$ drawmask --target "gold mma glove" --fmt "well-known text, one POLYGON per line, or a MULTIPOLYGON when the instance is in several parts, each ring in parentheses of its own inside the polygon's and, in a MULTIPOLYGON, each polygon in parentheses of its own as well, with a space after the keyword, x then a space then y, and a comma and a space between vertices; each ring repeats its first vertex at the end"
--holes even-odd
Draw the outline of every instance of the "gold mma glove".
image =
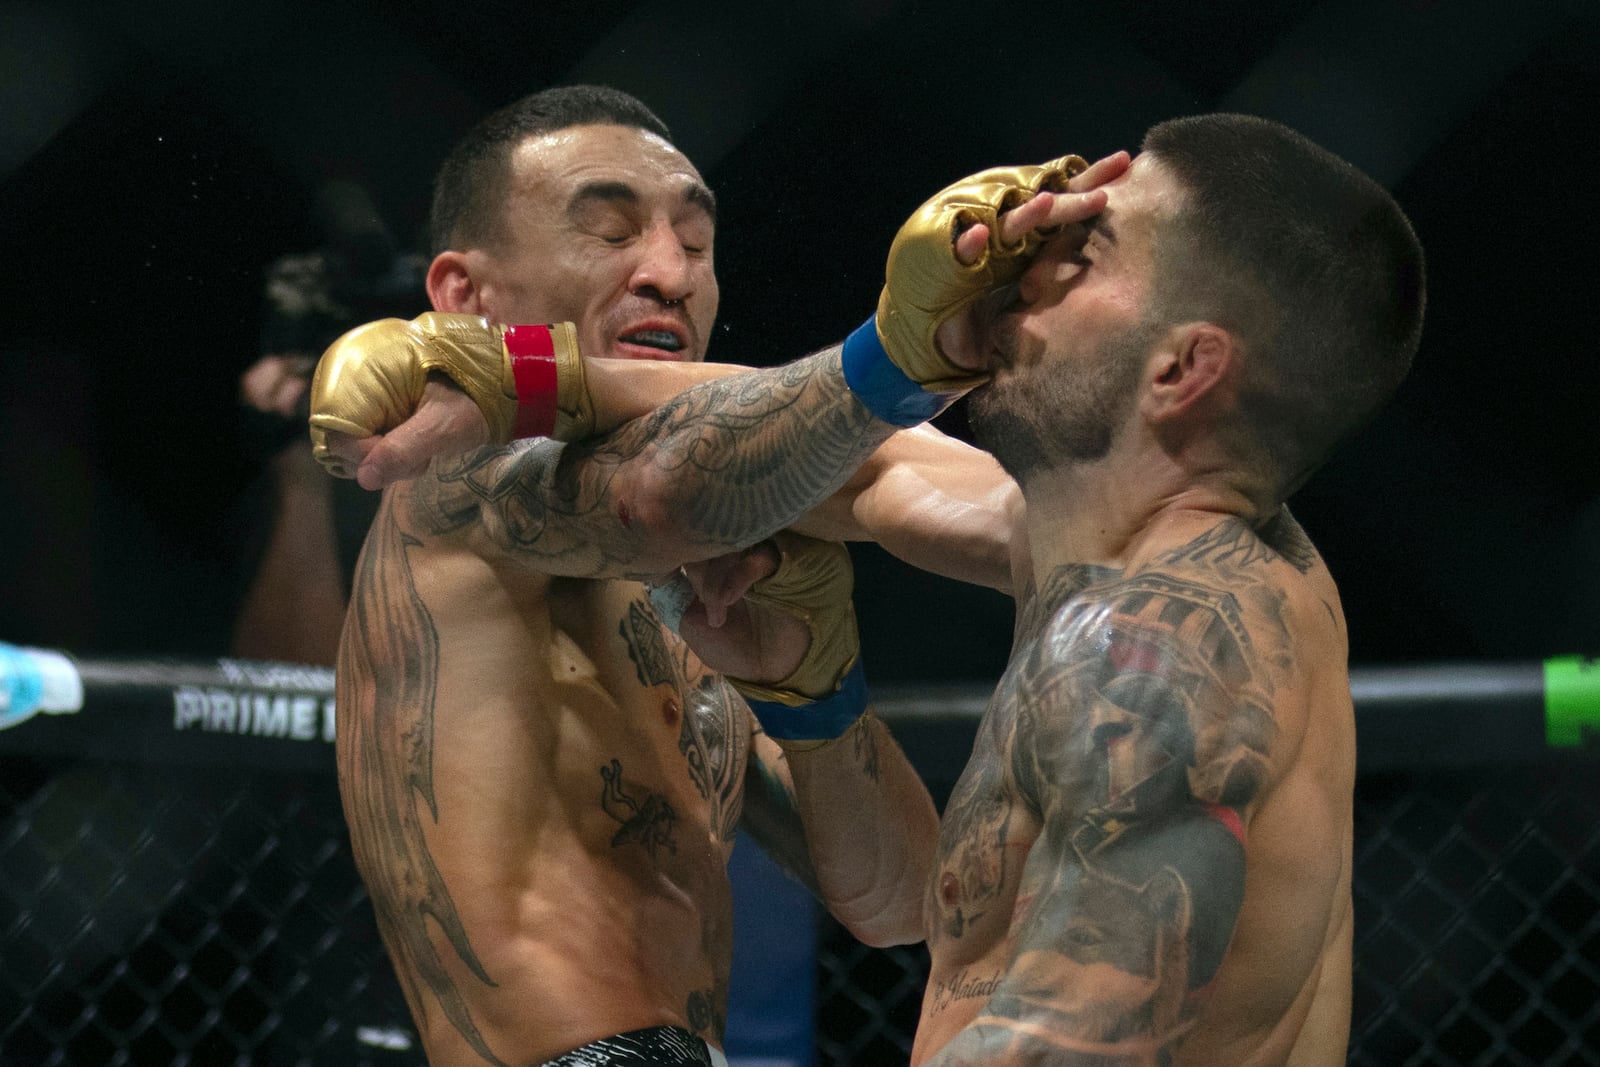
POLYGON ((773 536, 781 560, 776 571, 753 586, 746 599, 777 607, 804 620, 810 635, 810 645, 800 664, 784 678, 769 686, 731 677, 727 678, 745 696, 766 732, 790 751, 819 748, 840 736, 867 711, 868 700, 860 661, 859 636, 852 600, 853 570, 847 549, 840 543, 818 540, 785 531, 773 536))
POLYGON ((965 310, 976 299, 1018 278, 1041 240, 1033 233, 1008 246, 1000 238, 1000 216, 1043 191, 1064 192, 1070 179, 1088 168, 1083 158, 1070 155, 1042 165, 993 168, 960 180, 928 200, 903 224, 892 242, 876 315, 845 342, 844 363, 846 380, 873 414, 896 425, 909 426, 930 418, 967 390, 983 382, 987 376, 954 364, 939 351, 936 335, 940 325, 965 310), (955 239, 977 223, 989 228, 988 242, 975 262, 963 265, 955 256, 955 239))
POLYGON ((352 477, 326 443, 330 431, 362 438, 389 431, 416 412, 429 372, 442 372, 466 392, 486 418, 493 444, 503 444, 516 437, 548 436, 563 440, 581 439, 591 431, 594 419, 572 323, 500 327, 479 316, 428 312, 412 320, 384 319, 351 330, 331 344, 318 363, 310 389, 310 433, 315 457, 335 476, 352 477))

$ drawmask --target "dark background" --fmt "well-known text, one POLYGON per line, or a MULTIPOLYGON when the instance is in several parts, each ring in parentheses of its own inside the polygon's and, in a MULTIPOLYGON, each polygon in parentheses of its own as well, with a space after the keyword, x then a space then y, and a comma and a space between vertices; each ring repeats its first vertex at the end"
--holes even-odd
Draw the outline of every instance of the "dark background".
MULTIPOLYGON (((720 196, 723 311, 711 358, 765 364, 789 359, 841 337, 873 309, 888 241, 904 216, 937 187, 985 165, 1133 148, 1148 124, 1177 114, 1232 109, 1277 117, 1349 158, 1395 190, 1430 254, 1429 316, 1415 372, 1391 407, 1294 501, 1342 586, 1356 663, 1535 658, 1566 652, 1600 653, 1600 482, 1592 414, 1600 389, 1593 311, 1600 298, 1600 3, 1395 0, 1105 4, 512 2, 467 0, 435 5, 193 0, 189 2, 11 3, 0 8, 0 506, 0 640, 102 655, 215 655, 226 649, 244 540, 237 500, 259 472, 235 434, 237 377, 258 354, 263 270, 275 257, 315 246, 313 195, 330 178, 364 182, 397 232, 419 247, 432 171, 449 144, 486 110, 551 83, 605 81, 638 94, 664 118, 720 196)), ((913 573, 869 548, 856 557, 869 669, 883 681, 992 680, 1009 644, 1010 602, 913 573)))

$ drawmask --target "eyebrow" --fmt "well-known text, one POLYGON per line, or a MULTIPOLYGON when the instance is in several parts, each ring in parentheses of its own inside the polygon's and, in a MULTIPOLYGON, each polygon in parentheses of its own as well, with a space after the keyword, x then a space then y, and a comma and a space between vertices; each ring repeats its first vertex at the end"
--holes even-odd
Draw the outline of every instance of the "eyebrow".
POLYGON ((1099 233, 1108 244, 1115 246, 1119 243, 1116 232, 1112 225, 1101 215, 1096 215, 1087 220, 1084 224, 1089 234, 1099 233))
MULTIPOLYGON (((585 183, 575 191, 568 204, 568 213, 578 212, 585 203, 597 202, 635 205, 639 200, 639 193, 625 181, 604 180, 585 183)), ((692 182, 683 189, 683 202, 700 208, 715 222, 717 215, 717 206, 715 196, 709 188, 698 182, 692 182)))

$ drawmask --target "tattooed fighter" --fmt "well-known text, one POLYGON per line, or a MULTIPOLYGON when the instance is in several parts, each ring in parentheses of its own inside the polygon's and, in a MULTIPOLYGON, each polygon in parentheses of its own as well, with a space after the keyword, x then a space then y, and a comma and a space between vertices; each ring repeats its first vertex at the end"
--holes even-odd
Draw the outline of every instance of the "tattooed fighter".
MULTIPOLYGON (((690 388, 651 417, 657 428, 692 432, 677 416, 698 412, 697 454, 707 458, 732 435, 735 416, 806 428, 787 464, 817 497, 832 490, 835 470, 869 454, 889 424, 911 424, 987 373, 968 410, 975 434, 1014 478, 1010 540, 1019 609, 1013 657, 980 726, 972 758, 947 807, 925 900, 932 968, 912 1061, 917 1064, 1342 1064, 1347 1040, 1351 961, 1351 847, 1354 738, 1344 622, 1333 580, 1283 504, 1336 446, 1387 399, 1407 371, 1421 331, 1423 255, 1409 224, 1389 194, 1339 159, 1273 122, 1215 114, 1155 126, 1131 166, 1114 158, 1063 184, 1075 165, 996 169, 962 181, 929 201, 897 235, 877 316, 842 346, 785 368, 690 388)), ((879 451, 845 491, 867 493, 899 468, 879 451)), ((595 408, 610 409, 612 386, 591 380, 595 408)), ((769 518, 780 526, 802 502, 784 500, 769 518)), ((931 493, 945 484, 932 466, 920 472, 931 493)), ((700 591, 732 601, 739 583, 700 591)))
MULTIPOLYGON (((340 787, 357 862, 375 905, 383 937, 433 1066, 629 1062, 708 1064, 719 1060, 731 954, 729 854, 742 810, 763 844, 801 842, 781 856, 859 938, 880 945, 921 939, 921 890, 935 845, 938 818, 925 788, 866 702, 854 661, 848 561, 792 538, 760 550, 770 574, 735 626, 721 627, 708 644, 762 696, 783 746, 758 725, 742 697, 663 624, 638 578, 733 546, 713 538, 690 550, 658 528, 658 515, 628 488, 641 435, 565 450, 548 440, 474 454, 387 489, 359 565, 338 661, 340 787), (817 632, 766 608, 772 603, 796 605, 817 632)), ((436 309, 476 323, 564 323, 560 337, 645 377, 662 361, 701 361, 717 308, 713 196, 655 116, 630 96, 590 86, 540 92, 484 120, 447 158, 436 185, 428 292, 436 309)), ((987 554, 968 554, 969 576, 1003 584, 1003 541, 996 535, 987 554)), ((718 483, 741 472, 724 468, 686 488, 709 502, 718 483)), ((554 397, 530 417, 571 421, 554 397)), ((549 346, 553 331, 538 327, 517 336, 549 346)), ((735 486, 761 495, 755 478, 735 486)))
MULTIPOLYGON (((1012 658, 981 723, 972 757, 945 810, 926 910, 932 965, 912 1061, 924 1065, 1063 1064, 1342 1065, 1346 1054, 1351 982, 1351 833, 1355 752, 1345 623, 1332 577, 1283 504, 1340 441, 1386 400, 1407 372, 1421 332, 1423 253, 1407 220, 1389 194, 1341 160, 1273 122, 1215 114, 1156 125, 1129 169, 1103 187, 1104 210, 1031 246, 1016 242, 1017 222, 1060 210, 1027 198, 1030 183, 986 197, 1002 217, 945 211, 944 257, 914 258, 923 271, 942 263, 954 308, 978 264, 1016 250, 1026 266, 994 303, 946 319, 922 349, 951 359, 942 378, 987 368, 992 378, 969 398, 973 434, 1015 480, 1023 497, 1012 539, 1019 608, 1012 658)), ((898 362, 893 308, 879 307, 877 332, 898 362)), ((891 253, 887 299, 913 257, 891 253)), ((971 200, 973 179, 944 198, 971 200)))

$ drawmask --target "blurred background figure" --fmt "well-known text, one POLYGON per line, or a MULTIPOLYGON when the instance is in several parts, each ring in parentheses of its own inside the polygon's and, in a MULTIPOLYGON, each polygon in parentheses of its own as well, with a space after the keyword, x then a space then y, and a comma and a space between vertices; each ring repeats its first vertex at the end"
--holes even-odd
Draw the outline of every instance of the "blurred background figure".
POLYGON ((378 502, 377 496, 326 476, 311 457, 306 431, 308 379, 322 350, 340 334, 361 323, 389 316, 409 317, 428 307, 422 283, 427 260, 420 253, 403 250, 366 189, 351 180, 331 180, 320 186, 314 212, 323 244, 313 251, 282 256, 266 269, 260 356, 241 376, 239 385, 244 453, 262 469, 242 501, 245 538, 243 598, 234 623, 230 652, 246 658, 333 664, 355 559, 378 502))

